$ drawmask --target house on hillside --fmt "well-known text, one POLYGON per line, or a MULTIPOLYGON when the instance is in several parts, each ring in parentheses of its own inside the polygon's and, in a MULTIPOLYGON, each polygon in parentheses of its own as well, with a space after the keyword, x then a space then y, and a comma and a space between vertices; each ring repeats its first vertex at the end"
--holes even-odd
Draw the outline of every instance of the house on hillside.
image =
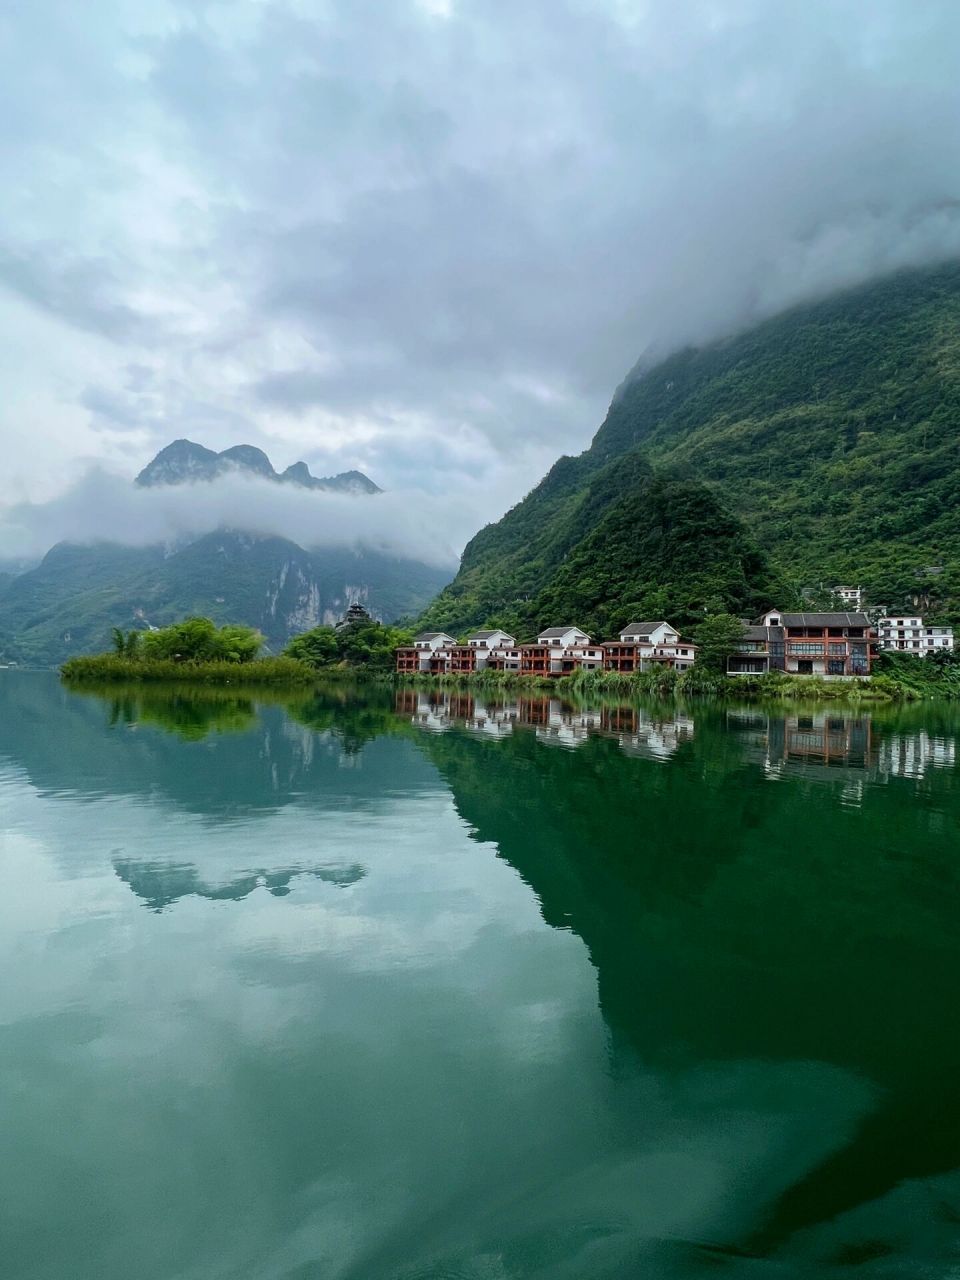
POLYGON ((831 589, 831 593, 842 605, 846 609, 856 611, 862 610, 864 593, 860 586, 837 585, 831 589))
POLYGON ((728 658, 727 673, 733 675, 753 675, 775 670, 796 675, 817 675, 829 678, 846 678, 869 675, 877 638, 868 618, 863 612, 831 612, 787 613, 772 608, 751 624, 745 623, 742 638, 735 653, 728 658))
POLYGON ((926 656, 931 653, 944 650, 952 651, 954 647, 954 636, 952 627, 925 625, 922 616, 893 615, 880 617, 877 623, 878 641, 880 649, 911 653, 917 656, 926 656))
POLYGON ((620 633, 619 641, 604 643, 604 669, 611 671, 629 673, 648 670, 665 665, 682 672, 694 664, 696 656, 696 646, 681 637, 678 631, 667 621, 630 622, 620 633))

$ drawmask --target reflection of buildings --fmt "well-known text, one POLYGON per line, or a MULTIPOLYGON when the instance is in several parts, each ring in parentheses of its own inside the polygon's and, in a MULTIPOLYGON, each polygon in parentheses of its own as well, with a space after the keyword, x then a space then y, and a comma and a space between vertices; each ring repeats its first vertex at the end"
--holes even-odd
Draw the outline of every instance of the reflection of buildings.
POLYGON ((761 763, 769 776, 833 777, 838 769, 861 771, 876 769, 878 758, 869 715, 842 715, 833 710, 817 710, 784 715, 729 711, 727 721, 729 726, 746 734, 749 741, 748 754, 761 763))
POLYGON ((542 743, 574 749, 594 735, 615 739, 626 754, 657 760, 666 759, 694 735, 694 720, 686 714, 656 714, 631 705, 613 705, 596 708, 577 707, 560 699, 541 695, 482 699, 470 693, 433 689, 400 688, 396 695, 396 710, 421 728, 431 732, 442 732, 458 725, 472 733, 492 737, 501 737, 511 734, 516 726, 531 728, 542 743))
POLYGON ((825 710, 777 716, 760 712, 739 710, 727 712, 727 724, 747 741, 747 757, 762 765, 770 778, 789 776, 835 780, 839 771, 860 776, 861 782, 881 782, 890 778, 921 778, 932 769, 953 769, 956 764, 956 744, 954 738, 933 735, 926 731, 884 733, 881 726, 874 726, 869 715, 846 714, 825 710))
POLYGON ((668 759, 682 743, 694 737, 694 721, 689 715, 677 713, 671 717, 657 716, 633 707, 609 708, 604 714, 604 729, 615 737, 626 754, 647 758, 668 759))
POLYGON ((951 738, 932 736, 924 730, 911 734, 891 734, 881 741, 879 756, 879 766, 881 774, 896 777, 922 778, 930 769, 953 769, 956 762, 956 742, 951 738))

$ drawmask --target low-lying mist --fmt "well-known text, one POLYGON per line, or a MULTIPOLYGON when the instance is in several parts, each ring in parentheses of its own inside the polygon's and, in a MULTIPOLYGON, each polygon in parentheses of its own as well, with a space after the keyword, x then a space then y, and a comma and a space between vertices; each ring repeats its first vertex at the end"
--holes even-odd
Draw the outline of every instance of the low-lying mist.
POLYGON ((460 495, 449 498, 421 492, 388 492, 373 496, 353 496, 305 489, 240 474, 227 474, 212 482, 147 488, 132 485, 127 478, 95 468, 61 495, 45 503, 21 503, 0 509, 0 553, 5 560, 39 558, 58 542, 82 543, 109 542, 135 546, 176 543, 223 527, 287 538, 306 548, 355 547, 415 559, 439 567, 455 567, 463 545, 481 522, 472 504, 460 495))

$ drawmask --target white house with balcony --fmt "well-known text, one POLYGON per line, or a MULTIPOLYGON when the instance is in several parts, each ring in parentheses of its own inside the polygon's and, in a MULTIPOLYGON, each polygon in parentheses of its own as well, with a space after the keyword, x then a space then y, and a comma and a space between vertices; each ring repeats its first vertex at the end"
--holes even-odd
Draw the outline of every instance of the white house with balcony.
POLYGON ((880 617, 877 623, 879 647, 884 650, 910 653, 922 657, 934 652, 954 649, 954 635, 952 627, 927 625, 921 616, 901 614, 880 617))

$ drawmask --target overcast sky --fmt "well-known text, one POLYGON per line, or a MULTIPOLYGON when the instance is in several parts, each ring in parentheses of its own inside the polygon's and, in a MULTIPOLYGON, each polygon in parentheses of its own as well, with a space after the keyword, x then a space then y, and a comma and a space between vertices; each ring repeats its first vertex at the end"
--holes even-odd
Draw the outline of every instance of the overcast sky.
POLYGON ((960 252, 960 5, 951 0, 114 0, 33 0, 0 10, 0 374, 0 503, 46 500, 94 462, 132 476, 167 441, 184 435, 217 449, 241 441, 263 446, 279 469, 303 457, 319 475, 355 466, 398 494, 427 490, 445 519, 458 496, 455 541, 523 495, 559 453, 580 451, 598 425, 616 385, 641 354, 712 337, 794 301, 899 265, 960 252))

